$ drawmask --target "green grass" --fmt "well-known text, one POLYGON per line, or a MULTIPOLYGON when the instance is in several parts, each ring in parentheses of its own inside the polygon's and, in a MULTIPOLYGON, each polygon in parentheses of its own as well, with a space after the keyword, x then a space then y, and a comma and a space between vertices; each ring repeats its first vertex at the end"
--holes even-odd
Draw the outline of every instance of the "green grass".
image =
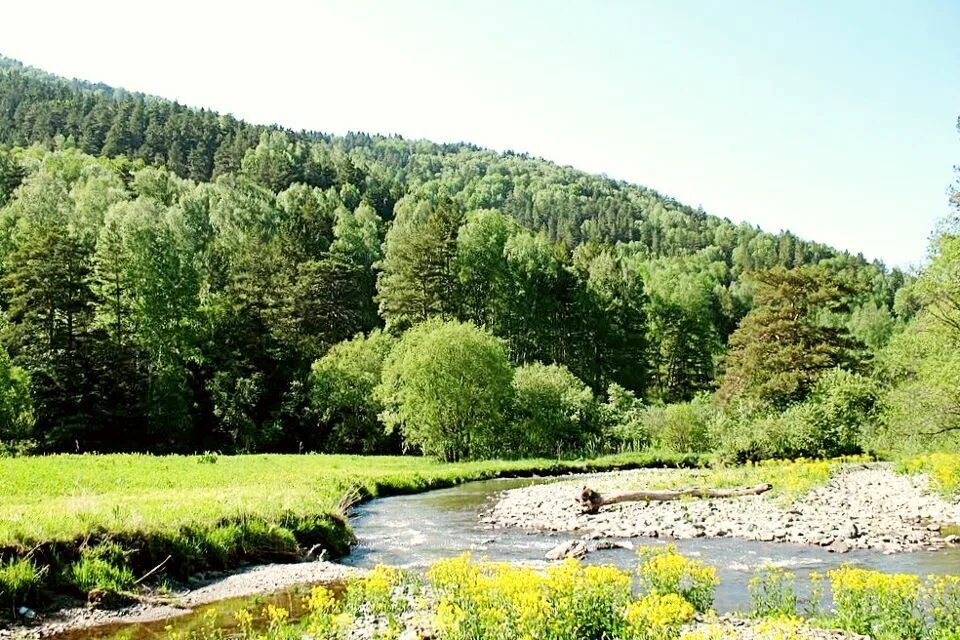
POLYGON ((173 456, 123 455, 65 455, 0 459, 0 559, 20 558, 32 550, 49 588, 72 591, 129 586, 131 575, 140 575, 165 560, 164 573, 181 577, 205 568, 228 568, 244 562, 297 559, 298 550, 319 543, 335 555, 345 553, 352 535, 341 514, 346 504, 371 497, 419 491, 498 476, 542 474, 649 466, 699 465, 699 457, 644 453, 615 455, 584 461, 531 460, 470 462, 447 464, 420 457, 376 457, 329 455, 173 456), (121 552, 105 554, 101 551, 112 543, 121 552))
POLYGON ((584 461, 528 460, 510 461, 488 461, 446 464, 419 457, 375 457, 332 455, 276 455, 220 456, 215 463, 205 463, 195 456, 104 455, 65 455, 0 459, 0 547, 29 547, 48 541, 68 541, 99 533, 152 533, 252 518, 275 521, 294 516, 311 516, 336 511, 347 492, 358 489, 364 497, 410 492, 501 475, 582 470, 692 462, 696 458, 645 454, 625 454, 584 461))
POLYGON ((0 563, 0 603, 13 605, 41 583, 43 575, 43 571, 37 568, 31 559, 25 558, 10 558, 0 563))
POLYGON ((769 496, 783 506, 788 506, 815 488, 826 484, 842 462, 854 460, 854 458, 830 460, 808 460, 782 461, 774 460, 737 466, 719 466, 710 468, 684 469, 666 474, 645 475, 637 481, 636 486, 617 487, 622 490, 639 489, 675 489, 692 486, 702 486, 716 488, 727 488, 768 483, 772 485, 769 496))

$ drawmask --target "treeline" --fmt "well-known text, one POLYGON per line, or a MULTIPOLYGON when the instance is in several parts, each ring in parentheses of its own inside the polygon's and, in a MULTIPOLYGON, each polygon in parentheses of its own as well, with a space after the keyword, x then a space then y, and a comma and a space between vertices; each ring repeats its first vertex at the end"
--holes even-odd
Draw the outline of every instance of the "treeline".
MULTIPOLYGON (((0 440, 28 442, 40 450, 261 451, 425 451, 449 458, 480 455, 569 454, 592 449, 633 447, 716 448, 723 423, 752 424, 825 393, 820 374, 837 370, 872 379, 878 356, 924 306, 907 302, 904 274, 787 234, 772 235, 682 206, 649 190, 519 155, 358 134, 338 137, 260 127, 149 97, 56 78, 0 60, 0 143, 23 145, 0 153, 0 300, 5 316, 0 357, 0 440), (453 418, 453 409, 412 404, 409 382, 434 365, 419 359, 429 344, 451 348, 458 367, 472 361, 455 348, 461 341, 488 345, 473 371, 442 367, 434 378, 458 370, 461 380, 493 365, 502 391, 489 415, 453 418), (762 387, 776 390, 774 401, 755 391, 750 362, 784 368, 762 387), (777 321, 796 339, 788 356, 763 351, 777 321), (453 445, 433 436, 456 431, 453 445)), ((738 456, 766 455, 769 445, 739 432, 738 456)), ((461 408, 480 411, 481 402, 466 399, 461 408)), ((423 392, 439 388, 426 377, 423 392)))

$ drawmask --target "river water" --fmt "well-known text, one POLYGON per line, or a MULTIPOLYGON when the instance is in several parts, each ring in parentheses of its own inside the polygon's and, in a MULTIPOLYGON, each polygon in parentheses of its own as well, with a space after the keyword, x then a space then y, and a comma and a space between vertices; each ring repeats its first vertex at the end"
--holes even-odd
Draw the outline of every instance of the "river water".
MULTIPOLYGON (((532 566, 546 566, 545 554, 560 543, 577 538, 577 534, 528 532, 516 529, 494 529, 480 522, 479 514, 491 506, 501 491, 546 480, 505 479, 476 482, 426 493, 375 500, 358 508, 351 521, 360 542, 344 563, 362 567, 384 564, 420 569, 437 559, 470 552, 477 558, 526 564, 532 566)), ((746 611, 749 607, 748 583, 757 569, 767 565, 783 567, 795 573, 798 596, 809 592, 811 572, 823 572, 847 563, 870 569, 927 576, 933 574, 960 574, 960 549, 946 549, 887 555, 876 551, 855 550, 844 554, 831 553, 820 547, 749 541, 730 538, 701 538, 689 540, 634 539, 629 542, 640 545, 675 544, 682 555, 699 559, 716 567, 721 578, 714 605, 718 612, 746 611)), ((611 549, 589 553, 583 562, 594 564, 609 564, 628 569, 636 568, 635 550, 611 549)))

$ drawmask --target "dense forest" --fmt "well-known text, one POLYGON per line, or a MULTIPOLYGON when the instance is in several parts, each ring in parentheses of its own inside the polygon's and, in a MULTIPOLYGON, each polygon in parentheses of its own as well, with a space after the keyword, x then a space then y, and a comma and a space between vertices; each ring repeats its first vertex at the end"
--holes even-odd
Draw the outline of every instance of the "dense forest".
POLYGON ((646 447, 720 452, 740 459, 954 445, 960 415, 960 225, 948 219, 934 236, 929 267, 918 278, 785 232, 774 234, 695 210, 651 190, 523 155, 366 134, 330 135, 251 125, 228 116, 110 87, 60 79, 0 57, 0 441, 6 451, 254 451, 421 452, 445 458, 563 454, 646 447))

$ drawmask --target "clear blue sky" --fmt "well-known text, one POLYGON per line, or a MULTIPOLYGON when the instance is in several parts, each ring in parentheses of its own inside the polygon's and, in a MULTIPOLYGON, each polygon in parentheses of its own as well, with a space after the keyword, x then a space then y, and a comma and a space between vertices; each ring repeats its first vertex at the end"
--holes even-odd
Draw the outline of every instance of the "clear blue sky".
POLYGON ((34 0, 4 7, 0 30, 0 52, 51 72, 109 83, 235 114, 249 120, 338 133, 357 130, 449 141, 465 140, 499 150, 525 151, 565 164, 646 185, 707 211, 775 231, 785 229, 900 266, 921 262, 934 221, 947 212, 945 192, 960 158, 956 121, 960 111, 960 4, 957 0, 882 2, 744 2, 680 1, 644 2, 420 1, 266 2, 254 10, 238 2, 45 2, 34 0))

